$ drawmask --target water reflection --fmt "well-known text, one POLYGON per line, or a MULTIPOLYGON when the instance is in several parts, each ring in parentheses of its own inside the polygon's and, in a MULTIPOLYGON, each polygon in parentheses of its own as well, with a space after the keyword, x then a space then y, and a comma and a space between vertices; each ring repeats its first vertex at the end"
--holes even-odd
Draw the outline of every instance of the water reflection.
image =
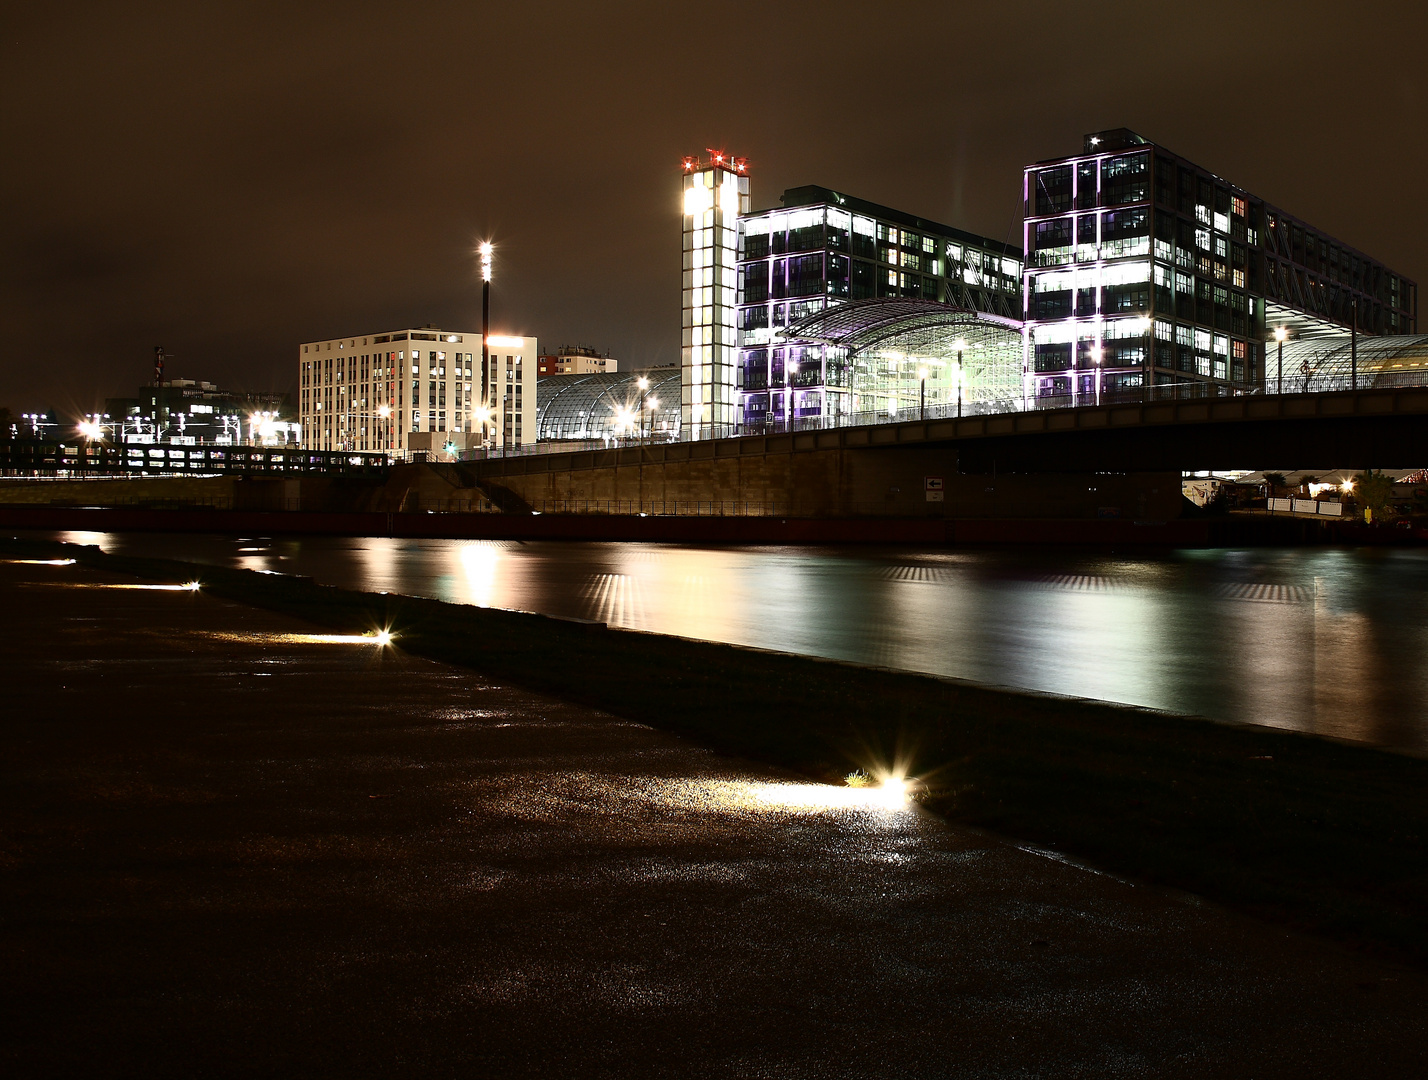
POLYGON ((1125 556, 1057 551, 965 551, 788 547, 700 548, 663 545, 323 538, 277 539, 70 533, 63 537, 120 551, 309 575, 324 583, 600 621, 616 626, 801 653, 1324 734, 1428 751, 1428 618, 1428 553, 1417 550, 1315 550, 1191 551, 1125 556))

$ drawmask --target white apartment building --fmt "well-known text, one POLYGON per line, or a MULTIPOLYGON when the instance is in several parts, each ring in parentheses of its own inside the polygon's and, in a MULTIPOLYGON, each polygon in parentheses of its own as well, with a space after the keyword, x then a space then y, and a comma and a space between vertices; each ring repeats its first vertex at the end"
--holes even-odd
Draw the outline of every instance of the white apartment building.
POLYGON ((489 368, 486 379, 481 378, 481 334, 426 327, 304 343, 300 346, 298 403, 305 448, 326 450, 385 451, 401 456, 416 451, 450 457, 464 450, 517 445, 536 440, 536 338, 491 335, 488 342, 489 368))
POLYGON ((619 370, 618 361, 591 348, 580 346, 563 346, 554 354, 539 356, 538 373, 541 377, 555 375, 615 373, 619 370))

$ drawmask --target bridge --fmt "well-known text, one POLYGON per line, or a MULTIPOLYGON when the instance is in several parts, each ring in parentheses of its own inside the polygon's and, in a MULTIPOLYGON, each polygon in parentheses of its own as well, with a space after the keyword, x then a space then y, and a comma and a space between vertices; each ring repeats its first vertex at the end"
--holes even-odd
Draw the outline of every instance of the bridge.
POLYGON ((1296 394, 1118 402, 1080 407, 909 420, 901 422, 493 458, 463 463, 492 497, 512 509, 562 509, 581 502, 651 509, 710 500, 778 507, 790 515, 1090 516, 1110 510, 1139 517, 1179 515, 1179 474, 1200 470, 1418 468, 1428 463, 1428 387, 1411 386, 1296 394))

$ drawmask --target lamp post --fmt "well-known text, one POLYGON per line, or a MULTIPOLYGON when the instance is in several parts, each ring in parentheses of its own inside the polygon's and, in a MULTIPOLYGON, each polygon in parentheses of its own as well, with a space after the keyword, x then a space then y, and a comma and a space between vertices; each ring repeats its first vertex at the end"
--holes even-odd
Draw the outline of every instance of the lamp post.
POLYGON ((961 419, 963 411, 963 353, 967 345, 966 339, 958 337, 953 343, 957 356, 957 417, 961 419))
POLYGON ((926 382, 928 374, 928 370, 926 366, 919 367, 918 373, 920 384, 920 420, 925 422, 925 412, 926 382))
POLYGON ((489 407, 483 404, 475 410, 475 415, 480 427, 482 449, 485 451, 487 442, 486 427, 490 423, 492 416, 492 412, 489 407))
POLYGON ((383 452, 390 452, 392 443, 391 424, 392 408, 386 403, 380 405, 377 412, 383 423, 383 452))
POLYGON ((105 434, 101 421, 101 414, 86 414, 84 420, 77 424, 77 431, 85 440, 83 459, 86 464, 93 455, 93 444, 97 441, 103 442, 105 434))
POLYGON ((1283 345, 1287 335, 1287 329, 1281 325, 1275 329, 1274 336, 1277 342, 1277 351, 1278 355, 1277 366, 1277 394, 1283 395, 1283 345))
POLYGON ((493 262, 493 245, 489 241, 480 243, 479 249, 482 277, 482 343, 481 366, 481 410, 486 414, 486 419, 482 421, 482 445, 484 450, 486 441, 486 425, 490 415, 490 391, 488 343, 489 333, 490 290, 493 262))
POLYGON ((1101 399, 1102 379, 1101 381, 1102 368, 1103 350, 1100 345, 1094 345, 1090 351, 1095 369, 1095 404, 1099 408, 1101 399))
POLYGON ((640 376, 637 381, 637 386, 640 392, 639 435, 640 442, 643 443, 645 435, 644 428, 644 422, 646 403, 646 397, 649 386, 649 379, 645 376, 640 376))
POLYGON ((1354 297, 1351 302, 1352 312, 1351 341, 1351 389, 1357 390, 1357 333, 1358 313, 1358 298, 1354 297))
POLYGON ((799 365, 797 361, 790 361, 786 367, 785 381, 786 387, 786 406, 785 410, 786 424, 785 431, 793 431, 792 396, 792 387, 793 381, 799 370, 799 365))

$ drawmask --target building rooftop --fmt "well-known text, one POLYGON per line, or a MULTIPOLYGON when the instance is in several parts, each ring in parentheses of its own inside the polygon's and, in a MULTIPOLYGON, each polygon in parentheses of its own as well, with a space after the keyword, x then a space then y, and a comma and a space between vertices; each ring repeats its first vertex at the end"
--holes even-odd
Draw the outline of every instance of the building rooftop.
MULTIPOLYGON (((815 205, 829 205, 868 216, 894 222, 907 227, 935 234, 1020 259, 1023 253, 1021 248, 926 219, 817 185, 808 185, 786 190, 780 198, 784 210, 815 205)), ((743 216, 756 216, 778 211, 779 208, 767 208, 743 216)))

